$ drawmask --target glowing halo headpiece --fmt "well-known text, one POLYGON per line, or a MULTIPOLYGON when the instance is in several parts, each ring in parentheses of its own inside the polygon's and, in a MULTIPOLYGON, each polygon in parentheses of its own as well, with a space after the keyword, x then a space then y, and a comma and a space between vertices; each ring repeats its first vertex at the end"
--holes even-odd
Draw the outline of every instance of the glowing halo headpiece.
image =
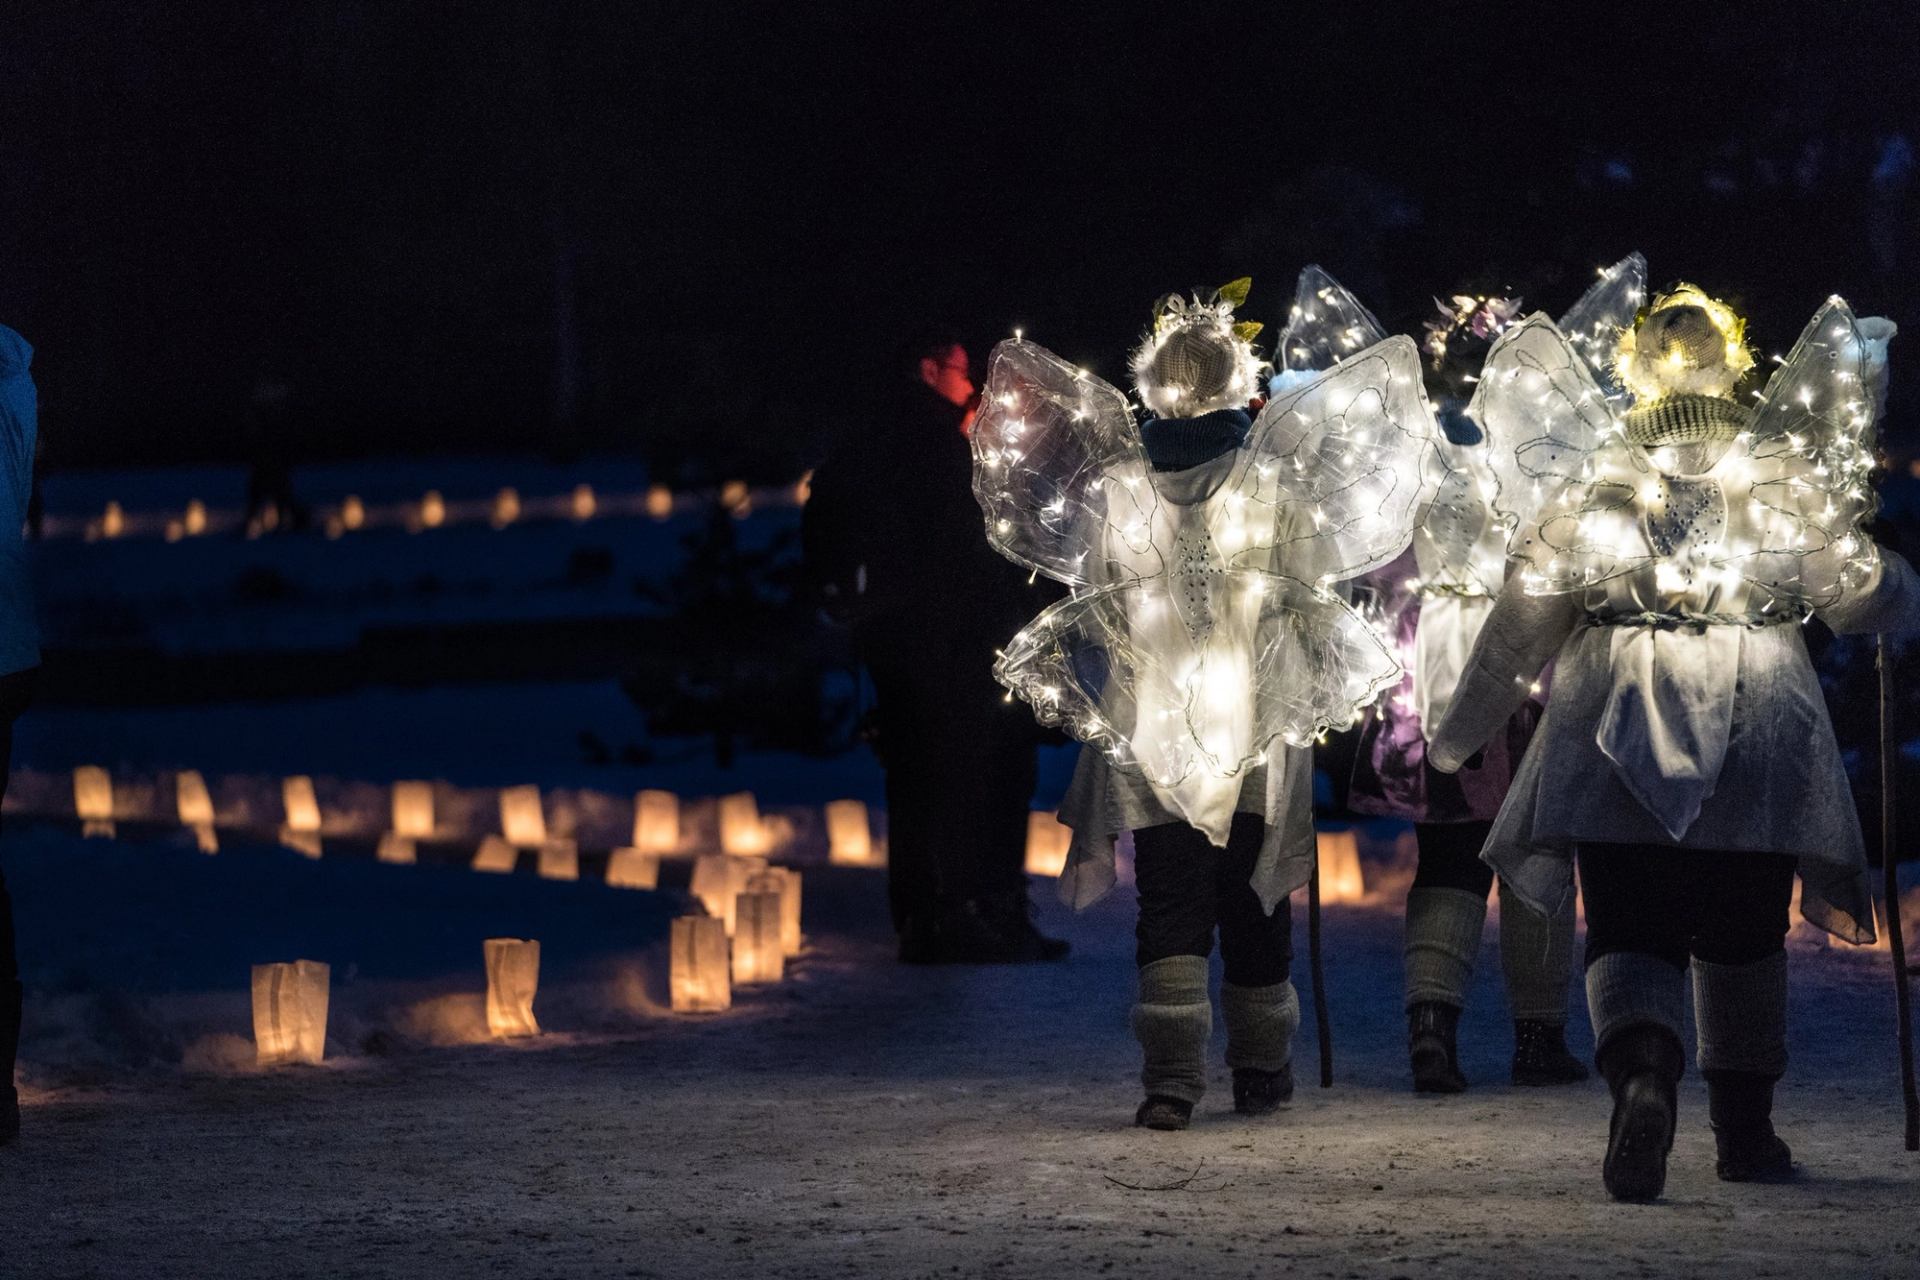
POLYGON ((1204 295, 1167 295, 1156 305, 1153 328, 1131 355, 1130 365, 1139 397, 1149 411, 1160 417, 1187 418, 1226 408, 1243 408, 1260 391, 1267 365, 1253 349, 1252 340, 1263 327, 1257 322, 1235 320, 1234 309, 1245 301, 1251 286, 1251 277, 1242 277, 1204 295))
POLYGON ((1639 313, 1619 341, 1614 372, 1640 403, 1646 403, 1671 395, 1698 395, 1730 400, 1736 382, 1756 361, 1745 341, 1746 322, 1730 306, 1693 285, 1681 282, 1663 292, 1639 313))

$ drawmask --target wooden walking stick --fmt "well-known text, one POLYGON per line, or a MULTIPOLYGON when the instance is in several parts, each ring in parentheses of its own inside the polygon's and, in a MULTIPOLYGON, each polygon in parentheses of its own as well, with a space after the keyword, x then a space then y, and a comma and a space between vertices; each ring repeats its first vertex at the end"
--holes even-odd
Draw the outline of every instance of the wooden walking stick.
POLYGON ((1311 980, 1319 1051, 1321 1088, 1329 1088, 1333 1081, 1333 1063, 1330 1022, 1327 1006, 1321 939, 1321 910, 1319 861, 1316 848, 1314 867, 1308 883, 1308 926, 1311 980))
POLYGON ((1920 1152, 1920 1090, 1916 1083, 1910 986, 1898 884, 1894 802, 1895 768, 1891 663, 1885 634, 1877 637, 1877 663, 1879 687, 1881 791, 1881 835, 1885 909, 1896 988, 1896 1003, 1905 1121, 1905 1149, 1920 1152))

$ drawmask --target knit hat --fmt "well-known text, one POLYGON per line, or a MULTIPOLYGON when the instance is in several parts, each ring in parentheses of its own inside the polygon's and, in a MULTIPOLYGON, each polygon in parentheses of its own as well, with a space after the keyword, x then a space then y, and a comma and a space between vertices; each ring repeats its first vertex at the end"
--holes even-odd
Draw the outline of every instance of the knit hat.
POLYGON ((1243 408, 1259 390, 1266 367, 1250 344, 1260 325, 1234 320, 1234 308, 1244 301, 1251 281, 1242 279, 1190 300, 1175 294, 1162 299, 1156 309, 1154 327, 1132 355, 1131 366, 1139 396, 1149 411, 1159 417, 1190 418, 1217 410, 1243 408))
POLYGON ((1660 296, 1621 337, 1616 358, 1616 373, 1643 406, 1673 395, 1729 398, 1740 376, 1753 365, 1753 355, 1744 342, 1744 321, 1726 304, 1694 286, 1681 283, 1660 296))

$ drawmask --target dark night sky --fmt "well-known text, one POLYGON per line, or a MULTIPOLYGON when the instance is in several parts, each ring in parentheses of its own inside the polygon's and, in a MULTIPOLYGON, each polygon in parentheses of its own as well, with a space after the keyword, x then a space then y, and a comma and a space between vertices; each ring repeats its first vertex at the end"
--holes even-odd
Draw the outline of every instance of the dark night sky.
POLYGON ((1160 5, 1129 21, 1123 7, 1024 4, 467 4, 348 0, 188 5, 71 0, 29 8, 0 47, 0 171, 5 173, 0 314, 39 346, 48 449, 56 464, 231 455, 257 371, 292 378, 302 450, 322 455, 398 449, 634 447, 693 466, 786 468, 852 420, 904 330, 942 319, 986 343, 1014 324, 1111 376, 1158 293, 1253 273, 1255 317, 1277 320, 1297 267, 1319 259, 1399 326, 1417 326, 1433 294, 1464 284, 1513 287, 1549 311, 1566 306, 1596 264, 1642 248, 1660 281, 1684 274, 1745 301, 1762 344, 1783 347, 1828 291, 1894 315, 1920 343, 1913 289, 1920 179, 1871 180, 1893 134, 1920 145, 1911 80, 1920 46, 1907 5, 1160 5))

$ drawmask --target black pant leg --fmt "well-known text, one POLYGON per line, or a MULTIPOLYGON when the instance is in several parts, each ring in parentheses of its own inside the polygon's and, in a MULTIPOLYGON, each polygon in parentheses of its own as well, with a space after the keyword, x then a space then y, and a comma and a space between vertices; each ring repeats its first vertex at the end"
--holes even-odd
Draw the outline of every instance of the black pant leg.
POLYGON ((1791 926, 1790 911, 1796 861, 1789 855, 1740 851, 1715 852, 1699 854, 1715 862, 1705 909, 1692 942, 1692 954, 1702 960, 1721 965, 1742 965, 1758 962, 1784 950, 1785 937, 1791 926))
POLYGON ((1695 851, 1670 846, 1583 842, 1577 848, 1579 874, 1586 907, 1587 933, 1586 965, 1612 952, 1629 952, 1652 955, 1682 970, 1687 967, 1693 940, 1705 911, 1705 895, 1712 870, 1711 861, 1695 851))
POLYGON ((878 746, 883 765, 888 812, 888 889, 894 927, 903 931, 909 919, 930 917, 936 908, 938 893, 935 802, 942 780, 943 757, 933 744, 917 681, 908 673, 887 662, 869 661, 875 687, 880 736, 878 746))
POLYGON ((1491 890, 1494 879, 1493 868, 1481 859, 1480 855, 1492 826, 1490 820, 1459 823, 1416 823, 1414 827, 1418 850, 1418 861, 1412 888, 1443 888, 1456 889, 1486 897, 1491 890))
POLYGON ((1214 895, 1216 850, 1198 830, 1178 821, 1134 831, 1138 918, 1136 928, 1136 962, 1139 967, 1174 956, 1210 956, 1217 914, 1214 895))
MULTIPOLYGON (((4 875, 0 869, 0 1094, 11 1098, 21 1023, 22 987, 20 981, 13 906, 4 875)), ((14 721, 30 702, 37 675, 35 669, 0 677, 0 801, 3 801, 10 769, 14 721)))
POLYGON ((1292 947, 1290 902, 1283 897, 1271 914, 1265 911, 1250 882, 1265 836, 1265 822, 1256 814, 1237 814, 1232 825, 1228 847, 1216 857, 1214 889, 1225 980, 1237 986, 1256 987, 1273 985, 1290 979, 1292 947))

